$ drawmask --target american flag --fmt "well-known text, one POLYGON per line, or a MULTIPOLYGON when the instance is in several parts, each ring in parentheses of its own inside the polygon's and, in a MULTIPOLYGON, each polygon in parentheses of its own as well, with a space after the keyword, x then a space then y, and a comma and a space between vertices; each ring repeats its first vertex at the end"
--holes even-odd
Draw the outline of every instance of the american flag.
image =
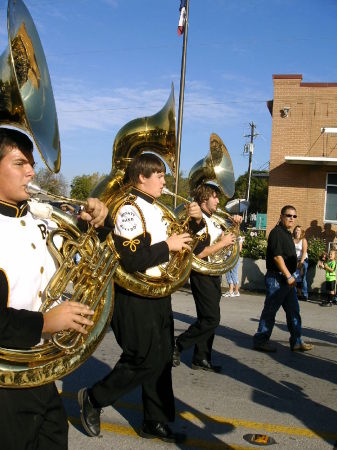
POLYGON ((179 36, 183 34, 185 30, 186 11, 186 4, 187 0, 180 0, 180 6, 179 10, 180 12, 180 16, 178 25, 178 29, 177 31, 179 36))

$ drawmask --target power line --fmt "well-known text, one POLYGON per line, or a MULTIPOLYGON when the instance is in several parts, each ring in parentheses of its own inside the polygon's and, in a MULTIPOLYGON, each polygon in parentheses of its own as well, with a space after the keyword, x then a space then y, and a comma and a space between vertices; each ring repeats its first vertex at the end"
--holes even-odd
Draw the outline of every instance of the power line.
MULTIPOLYGON (((65 113, 74 113, 89 112, 110 111, 127 110, 142 109, 146 109, 146 106, 141 106, 124 107, 106 108, 93 108, 89 109, 65 110, 60 110, 60 112, 65 113)), ((253 100, 245 100, 239 101, 232 100, 224 102, 213 102, 203 103, 189 102, 185 102, 185 106, 201 106, 220 105, 235 104, 258 103, 265 103, 267 100, 257 100, 251 99, 253 100)))
POLYGON ((260 166, 257 170, 260 171, 268 170, 269 169, 270 161, 267 161, 265 162, 261 165, 260 166))

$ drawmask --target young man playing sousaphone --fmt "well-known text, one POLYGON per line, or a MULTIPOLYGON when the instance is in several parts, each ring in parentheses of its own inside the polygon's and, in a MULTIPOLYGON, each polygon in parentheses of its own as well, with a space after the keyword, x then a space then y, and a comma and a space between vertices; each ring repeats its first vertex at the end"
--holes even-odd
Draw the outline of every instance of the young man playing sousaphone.
MULTIPOLYGON (((140 293, 138 295, 115 283, 115 307, 111 325, 118 343, 123 350, 119 360, 112 371, 104 378, 88 389, 82 389, 78 395, 83 426, 90 436, 98 436, 100 432, 100 411, 102 407, 112 405, 122 396, 138 386, 142 387, 144 421, 139 434, 145 438, 158 438, 167 442, 183 442, 185 435, 172 432, 167 423, 175 419, 175 408, 171 377, 173 345, 173 319, 170 294, 159 298, 149 298, 140 293)), ((120 262, 126 272, 156 272, 158 265, 169 261, 169 252, 179 252, 184 249, 190 250, 191 237, 188 233, 176 234, 167 237, 167 223, 163 215, 163 211, 156 202, 162 191, 165 184, 165 165, 156 155, 148 153, 134 158, 128 167, 125 180, 132 185, 131 194, 116 213, 114 238, 116 247, 121 257, 120 262)), ((188 214, 194 219, 190 222, 200 223, 202 218, 200 208, 195 202, 188 207, 188 214)))
MULTIPOLYGON (((181 353, 194 345, 194 350, 192 364, 192 369, 219 372, 222 367, 213 365, 211 361, 211 354, 215 331, 220 322, 221 277, 221 275, 216 276, 203 274, 192 269, 190 276, 191 287, 196 307, 197 319, 187 330, 177 337, 173 357, 173 366, 180 366, 181 353)), ((219 201, 220 190, 216 185, 204 183, 197 187, 194 193, 194 199, 200 206, 206 226, 197 234, 204 234, 204 238, 199 240, 194 252, 197 258, 203 259, 207 261, 209 256, 214 254, 223 248, 235 243, 236 237, 234 233, 225 234, 218 223, 212 220, 212 214, 216 211, 219 201)), ((234 216, 234 220, 239 223, 243 220, 241 216, 234 216)))
MULTIPOLYGON (((41 337, 63 330, 70 329, 86 334, 85 324, 89 326, 94 323, 86 317, 94 314, 88 307, 76 302, 66 301, 44 313, 38 312, 46 285, 56 270, 56 264, 46 244, 49 231, 56 228, 56 224, 50 220, 40 218, 31 211, 27 201, 29 197, 26 191, 27 184, 32 180, 35 174, 34 170, 33 145, 30 139, 23 133, 12 129, 0 128, 0 297, 0 346, 4 348, 17 349, 28 349, 40 343, 41 337)), ((51 382, 45 385, 28 388, 0 388, 0 424, 1 448, 8 450, 33 449, 67 450, 68 426, 67 417, 55 384, 51 382)), ((88 199, 86 209, 81 214, 82 218, 96 227, 102 225, 108 213, 106 206, 97 199, 88 199)))

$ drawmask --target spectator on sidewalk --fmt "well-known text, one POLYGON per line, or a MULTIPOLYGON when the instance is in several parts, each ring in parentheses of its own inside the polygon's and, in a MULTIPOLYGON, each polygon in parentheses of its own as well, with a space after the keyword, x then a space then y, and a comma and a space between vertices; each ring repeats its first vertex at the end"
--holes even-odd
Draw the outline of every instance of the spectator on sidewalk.
POLYGON ((297 260, 297 268, 296 272, 298 275, 296 278, 296 284, 297 296, 299 300, 308 301, 308 295, 307 278, 306 278, 308 267, 308 255, 307 251, 308 245, 306 238, 304 236, 304 231, 300 225, 296 225, 293 231, 293 238, 296 250, 297 260))
POLYGON ((230 270, 225 273, 226 279, 229 286, 229 290, 224 294, 224 297, 238 297, 240 296, 239 287, 239 277, 238 273, 240 262, 240 254, 242 249, 243 239, 240 235, 238 239, 239 251, 239 257, 237 262, 235 266, 230 270))
POLYGON ((253 338, 253 349, 268 352, 276 352, 276 347, 270 344, 269 340, 271 336, 275 322, 276 315, 281 305, 286 313, 287 325, 290 334, 290 347, 292 351, 297 351, 304 352, 312 349, 312 345, 303 342, 302 337, 301 319, 298 300, 296 294, 296 284, 294 275, 297 265, 297 257, 294 243, 292 237, 291 230, 297 217, 296 210, 292 205, 287 205, 282 208, 278 224, 272 229, 269 235, 267 248, 266 261, 267 272, 265 276, 266 297, 263 310, 260 317, 258 329, 253 338))
POLYGON ((336 303, 335 299, 336 287, 336 263, 335 259, 336 253, 334 250, 330 250, 328 255, 328 259, 324 262, 319 260, 318 266, 325 270, 326 278, 326 290, 327 298, 321 302, 321 306, 332 306, 333 303, 336 303))

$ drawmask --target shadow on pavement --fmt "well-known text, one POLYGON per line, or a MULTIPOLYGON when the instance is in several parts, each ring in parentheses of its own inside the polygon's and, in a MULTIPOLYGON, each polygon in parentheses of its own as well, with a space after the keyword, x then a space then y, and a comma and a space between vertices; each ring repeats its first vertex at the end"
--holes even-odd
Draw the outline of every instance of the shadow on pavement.
MULTIPOLYGON (((308 398, 300 383, 296 384, 286 381, 276 381, 263 374, 265 369, 268 359, 298 372, 299 381, 303 374, 316 378, 325 380, 335 384, 337 379, 337 365, 335 361, 325 360, 318 356, 314 352, 306 353, 290 352, 288 341, 285 345, 277 345, 278 351, 274 353, 263 353, 252 350, 252 336, 232 328, 221 325, 216 329, 216 335, 233 342, 239 347, 251 350, 252 354, 249 358, 248 365, 227 354, 218 352, 213 350, 213 361, 217 364, 221 364, 223 368, 222 374, 232 378, 251 387, 253 391, 252 395, 253 401, 269 408, 292 415, 302 422, 306 427, 328 442, 336 437, 337 411, 308 398)), ((332 345, 337 342, 337 335, 323 330, 315 330, 304 326, 303 331, 303 336, 309 336, 314 340, 322 340, 332 345)), ((174 312, 174 319, 190 324, 196 319, 180 312, 174 312)), ((182 362, 190 366, 190 356, 188 352, 182 352, 182 362)), ((275 326, 287 332, 286 325, 276 323, 275 326)), ((288 377, 285 370, 284 377, 288 377)))
MULTIPOLYGON (((176 419, 172 427, 174 431, 187 433, 188 441, 181 445, 175 444, 175 448, 193 447, 195 444, 199 448, 198 441, 209 442, 216 448, 232 448, 216 437, 217 434, 222 434, 228 433, 234 429, 232 424, 220 422, 188 405, 181 401, 176 399, 176 411, 181 412, 187 412, 198 418, 198 425, 193 424, 190 420, 186 421, 183 417, 177 414, 176 419), (193 439, 188 437, 193 435, 193 439)), ((94 383, 108 374, 116 361, 112 361, 117 357, 111 357, 111 366, 92 356, 74 372, 63 379, 63 399, 68 417, 75 418, 75 420, 71 420, 73 426, 82 433, 86 434, 79 422, 80 413, 77 401, 77 393, 80 388, 92 386, 94 383)), ((137 433, 142 423, 143 417, 141 392, 141 388, 139 387, 124 396, 114 405, 114 409, 122 416, 137 433)), ((109 332, 107 339, 115 340, 114 336, 112 332, 109 332)), ((109 355, 104 355, 105 358, 109 355)))

